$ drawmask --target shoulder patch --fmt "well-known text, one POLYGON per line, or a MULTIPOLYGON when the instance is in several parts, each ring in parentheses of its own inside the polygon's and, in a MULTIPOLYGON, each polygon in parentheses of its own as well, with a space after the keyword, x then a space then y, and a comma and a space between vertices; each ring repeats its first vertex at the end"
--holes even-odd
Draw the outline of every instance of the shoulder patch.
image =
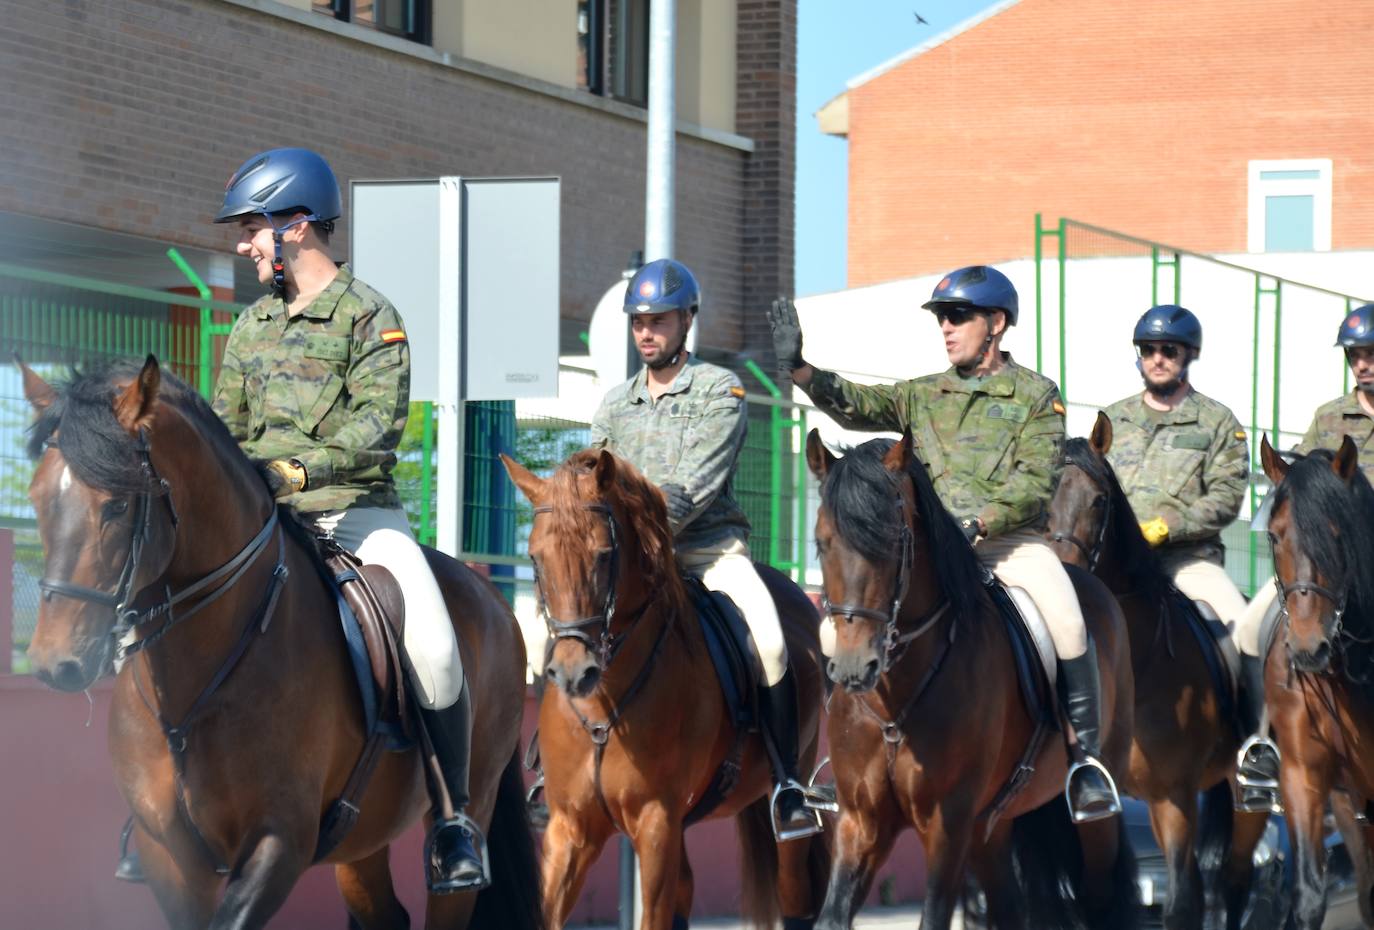
POLYGON ((746 393, 744 388, 741 386, 731 386, 728 390, 729 394, 737 398, 742 399, 744 398, 746 393))
POLYGON ((391 329, 380 332, 380 339, 385 343, 389 343, 403 341, 407 338, 404 331, 399 329, 391 329))
POLYGON ((1066 415, 1066 409, 1063 403, 1059 399, 1055 399, 1052 403, 1052 408, 1054 412, 1060 415, 1066 415))
POLYGON ((1234 432, 1234 439, 1241 441, 1245 441, 1247 437, 1244 430, 1238 430, 1234 432))

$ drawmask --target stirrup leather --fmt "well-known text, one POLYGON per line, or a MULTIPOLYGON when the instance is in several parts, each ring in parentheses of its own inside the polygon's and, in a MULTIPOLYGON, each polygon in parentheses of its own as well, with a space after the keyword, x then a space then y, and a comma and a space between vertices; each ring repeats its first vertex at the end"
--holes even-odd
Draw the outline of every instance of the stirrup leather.
POLYGON ((1269 738, 1258 735, 1252 735, 1242 744, 1237 754, 1237 783, 1243 787, 1276 790, 1280 787, 1277 778, 1257 777, 1252 777, 1245 774, 1245 766, 1247 758, 1253 749, 1267 750, 1273 753, 1274 760, 1281 764, 1281 756, 1277 747, 1269 738))
MULTIPOLYGON (((789 779, 775 785, 770 796, 770 819, 776 841, 784 842, 820 834, 824 830, 819 811, 829 808, 824 797, 816 796, 804 786, 795 780, 789 779), (804 827, 785 829, 780 827, 779 803, 783 793, 789 791, 798 791, 802 798, 802 810, 808 814, 808 824, 804 827)), ((838 810, 837 803, 834 810, 838 810)))
POLYGON ((437 818, 427 835, 424 847, 424 857, 428 889, 431 893, 440 894, 465 891, 479 891, 489 886, 491 882, 490 861, 484 835, 475 821, 462 811, 455 811, 453 818, 441 819, 437 818), (481 881, 465 883, 445 880, 436 880, 434 873, 434 844, 441 831, 450 827, 457 827, 467 832, 481 865, 481 881))
POLYGON ((1119 815, 1122 809, 1119 794, 1113 778, 1103 764, 1094 757, 1085 755, 1082 759, 1073 763, 1067 773, 1064 786, 1064 796, 1074 823, 1084 823, 1119 815), (1071 792, 1072 783, 1076 775, 1084 769, 1094 769, 1101 773, 1112 795, 1108 808, 1103 812, 1091 814, 1082 814, 1074 809, 1071 792))

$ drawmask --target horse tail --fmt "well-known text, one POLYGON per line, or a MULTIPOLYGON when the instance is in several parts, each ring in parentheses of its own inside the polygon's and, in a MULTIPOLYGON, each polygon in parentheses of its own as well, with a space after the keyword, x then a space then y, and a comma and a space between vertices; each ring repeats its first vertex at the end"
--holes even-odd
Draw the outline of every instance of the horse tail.
POLYGON ((1027 925, 1042 930, 1077 930, 1081 925, 1079 908, 1073 898, 1062 891, 1067 886, 1077 888, 1083 865, 1081 845, 1063 798, 1057 796, 1044 805, 1017 817, 1013 823, 1012 842, 1014 862, 1021 880, 1027 925))
POLYGON ((540 876, 534 841, 527 814, 521 763, 517 749, 502 774, 491 821, 487 834, 492 883, 478 895, 471 920, 472 927, 498 927, 511 930, 544 930, 544 923, 540 876))
POLYGON ((756 928, 772 927, 779 921, 780 913, 777 891, 779 867, 776 841, 773 834, 769 804, 769 798, 767 794, 741 810, 735 819, 741 848, 742 874, 742 915, 747 923, 756 928))
POLYGON ((1197 844, 1197 858, 1205 880, 1209 874, 1219 874, 1229 860, 1231 853, 1233 825, 1233 799, 1229 780, 1222 779, 1205 791, 1201 803, 1197 844))

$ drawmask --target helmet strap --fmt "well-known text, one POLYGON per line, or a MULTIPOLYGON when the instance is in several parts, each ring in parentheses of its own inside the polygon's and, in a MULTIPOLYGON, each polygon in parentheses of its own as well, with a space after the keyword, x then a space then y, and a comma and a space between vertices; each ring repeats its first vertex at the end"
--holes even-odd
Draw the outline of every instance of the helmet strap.
POLYGON ((262 214, 273 229, 274 254, 272 262, 273 280, 272 288, 275 295, 284 300, 285 296, 285 284, 283 248, 283 233, 298 225, 318 221, 317 217, 312 213, 278 227, 271 214, 262 214))

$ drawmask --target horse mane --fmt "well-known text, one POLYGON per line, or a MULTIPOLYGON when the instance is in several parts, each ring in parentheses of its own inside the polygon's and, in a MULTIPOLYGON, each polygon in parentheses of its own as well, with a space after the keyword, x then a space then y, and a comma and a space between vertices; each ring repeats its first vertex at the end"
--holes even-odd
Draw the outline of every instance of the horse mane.
MULTIPOLYGON (((613 494, 639 542, 638 569, 647 589, 666 599, 671 608, 680 608, 686 603, 686 591, 676 565, 672 533, 669 527, 665 503, 657 488, 627 460, 616 456, 615 482, 613 494)), ((601 452, 597 449, 586 449, 572 454, 556 470, 547 481, 550 530, 563 539, 591 539, 602 517, 583 506, 585 502, 579 493, 579 477, 593 473, 601 452)))
MULTIPOLYGON (((116 493, 139 493, 154 491, 138 450, 137 439, 118 423, 112 408, 117 394, 140 373, 142 363, 129 360, 117 360, 97 365, 85 373, 74 369, 67 380, 54 385, 56 396, 52 404, 40 413, 29 429, 26 453, 36 460, 56 432, 61 431, 60 445, 64 461, 83 485, 116 493)), ((249 471, 252 467, 226 427, 209 405, 196 391, 165 368, 161 368, 158 400, 175 408, 207 439, 222 462, 239 463, 249 471)))
MULTIPOLYGON (((1080 468, 1098 486, 1105 489, 1108 499, 1108 508, 1105 518, 1109 524, 1104 537, 1104 545, 1110 547, 1115 563, 1121 567, 1134 591, 1153 601, 1162 600, 1171 583, 1163 568, 1157 553, 1136 529, 1139 521, 1106 456, 1094 449, 1086 437, 1069 438, 1065 446, 1065 460, 1080 468)), ((1062 481, 1065 471, 1061 470, 1057 481, 1062 481)))
POLYGON ((1360 662, 1346 658, 1347 676, 1374 700, 1374 675, 1365 680, 1351 674, 1353 665, 1368 667, 1370 646, 1366 645, 1374 633, 1374 573, 1368 569, 1374 562, 1374 489, 1358 467, 1348 484, 1332 471, 1333 451, 1320 449, 1296 459, 1275 491, 1275 508, 1290 502, 1289 515, 1297 531, 1297 543, 1336 591, 1347 590, 1347 607, 1342 622, 1351 635, 1340 644, 1348 653, 1357 648, 1361 654, 1360 662))
MULTIPOLYGON (((821 501, 830 508, 838 534, 853 549, 872 563, 890 562, 900 550, 900 511, 894 505, 899 477, 888 470, 883 460, 896 441, 880 437, 851 448, 831 466, 821 486, 821 501)), ((936 576, 957 618, 974 618, 983 599, 983 571, 963 532, 941 502, 923 463, 914 456, 907 473, 915 489, 916 508, 921 525, 925 527, 936 576)))

